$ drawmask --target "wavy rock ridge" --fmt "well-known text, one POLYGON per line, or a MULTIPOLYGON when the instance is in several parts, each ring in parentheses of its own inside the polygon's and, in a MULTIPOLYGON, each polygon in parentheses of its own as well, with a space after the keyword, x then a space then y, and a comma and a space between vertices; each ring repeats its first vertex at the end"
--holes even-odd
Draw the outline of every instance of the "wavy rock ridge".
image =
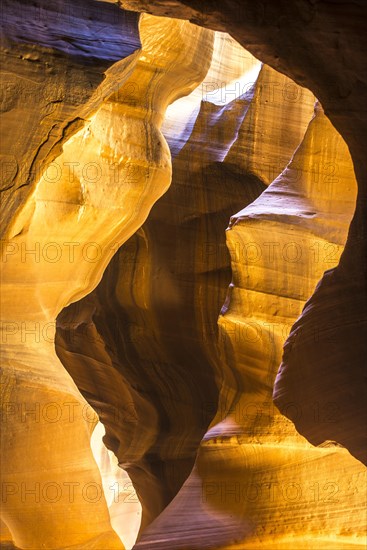
POLYGON ((365 14, 360 4, 331 10, 325 3, 310 6, 300 2, 276 8, 268 1, 256 7, 232 2, 203 11, 195 2, 121 2, 127 7, 191 20, 196 23, 146 15, 139 17, 107 3, 33 3, 5 3, 5 84, 2 106, 7 129, 2 159, 4 168, 2 299, 2 510, 1 541, 22 548, 130 548, 136 536, 142 512, 137 548, 161 549, 236 548, 363 548, 365 543, 365 374, 362 359, 366 354, 365 255, 363 128, 366 123, 359 28, 365 14), (228 35, 219 31, 228 31, 266 64, 261 63, 228 35), (35 95, 33 104, 22 101, 25 92, 35 95), (18 132, 17 122, 23 115, 26 132, 18 132))

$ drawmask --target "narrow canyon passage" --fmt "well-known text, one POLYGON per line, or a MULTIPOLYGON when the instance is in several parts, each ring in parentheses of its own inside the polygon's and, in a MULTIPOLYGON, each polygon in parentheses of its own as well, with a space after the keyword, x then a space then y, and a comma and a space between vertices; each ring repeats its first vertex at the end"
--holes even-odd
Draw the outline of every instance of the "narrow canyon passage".
MULTIPOLYGON (((105 2, 84 1, 74 14, 72 2, 28 5, 19 1, 7 5, 3 113, 5 124, 2 265, 2 501, 1 548, 96 549, 128 548, 166 550, 281 548, 364 548, 366 526, 365 425, 366 379, 362 358, 367 356, 365 294, 363 161, 349 121, 319 84, 314 86, 315 68, 303 69, 302 47, 282 54, 278 73, 272 52, 263 36, 268 18, 241 35, 231 9, 198 15, 197 8, 178 2, 120 2, 127 8, 157 13, 139 15, 105 2), (20 99, 28 82, 51 84, 25 108, 20 99), (29 138, 11 141, 22 115, 29 129, 29 138), (58 25, 67 18, 70 25, 65 38, 58 25)), ((304 46, 319 32, 312 18, 308 34, 295 35, 304 46)), ((357 135, 364 117, 353 125, 357 135)), ((324 78, 320 52, 319 74, 324 78)))

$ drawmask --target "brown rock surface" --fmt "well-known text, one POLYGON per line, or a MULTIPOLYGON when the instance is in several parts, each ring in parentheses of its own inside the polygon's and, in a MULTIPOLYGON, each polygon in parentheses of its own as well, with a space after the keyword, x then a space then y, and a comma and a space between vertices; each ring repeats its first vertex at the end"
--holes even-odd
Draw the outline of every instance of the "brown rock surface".
POLYGON ((2 364, 4 368, 2 390, 3 413, 2 448, 3 463, 2 478, 5 495, 2 508, 2 516, 18 546, 38 548, 41 544, 45 547, 122 548, 121 541, 111 529, 106 504, 101 495, 100 474, 91 455, 89 440, 96 418, 55 355, 53 340, 54 320, 60 310, 71 301, 92 290, 117 247, 142 224, 155 200, 165 191, 170 181, 171 167, 168 147, 159 129, 165 109, 170 102, 192 90, 205 76, 210 63, 213 33, 183 22, 145 16, 140 21, 141 50, 126 60, 124 73, 119 75, 119 89, 102 102, 101 96, 99 110, 84 123, 83 128, 64 142, 62 152, 36 183, 27 201, 21 205, 7 230, 7 239, 3 242, 2 283, 2 364), (96 495, 84 494, 91 485, 98 491, 96 495), (35 483, 36 496, 23 492, 34 489, 35 483), (50 496, 47 492, 50 487, 58 492, 50 496), (70 496, 70 487, 79 489, 70 496), (21 292, 14 291, 20 284, 21 292))
MULTIPOLYGON (((63 144, 69 136, 76 132, 109 94, 119 87, 128 70, 132 70, 132 59, 128 63, 123 60, 140 48, 137 14, 122 11, 111 5, 93 3, 83 0, 76 5, 70 0, 59 2, 39 0, 32 3, 20 0, 5 0, 2 4, 1 76, 2 80, 1 97, 1 122, 3 130, 1 146, 1 182, 3 215, 1 221, 1 236, 6 238, 8 225, 11 219, 33 191, 36 183, 43 171, 60 153, 63 144), (19 136, 19 121, 23 130, 19 136)), ((55 178, 50 169, 50 179, 55 178)))
MULTIPOLYGON (((347 147, 325 116, 318 105, 304 138, 286 169, 252 204, 231 218, 227 241, 232 261, 232 284, 219 321, 219 344, 223 350, 222 375, 217 415, 201 443, 193 471, 177 496, 161 515, 143 534, 136 548, 211 548, 215 537, 215 548, 338 548, 363 547, 366 525, 363 511, 366 505, 365 468, 337 443, 318 439, 316 449, 298 434, 293 425, 306 416, 310 424, 326 433, 334 426, 343 425, 344 411, 341 403, 317 401, 317 392, 312 402, 287 401, 279 410, 272 404, 273 383, 282 354, 282 346, 291 326, 324 270, 337 263, 345 242, 356 196, 355 176, 347 147), (346 502, 356 521, 342 513, 346 502)), ((318 332, 311 334, 317 340, 318 332)))
MULTIPOLYGON (((111 263, 95 293, 81 302, 73 304, 59 316, 56 348, 61 360, 86 398, 98 410, 106 429, 105 443, 114 452, 133 480, 143 505, 143 524, 150 522, 175 495, 192 468, 198 446, 215 412, 217 393, 214 378, 223 374, 217 337, 217 316, 225 298, 226 288, 231 277, 229 257, 225 249, 225 231, 230 215, 246 202, 250 203, 267 187, 269 169, 281 171, 300 142, 313 111, 313 95, 293 85, 302 101, 290 103, 282 92, 287 78, 264 66, 258 78, 246 94, 222 106, 203 101, 189 138, 172 162, 173 175, 170 189, 153 208, 148 220, 131 240, 122 247, 111 263), (108 377, 98 366, 98 380, 83 372, 82 365, 90 355, 91 340, 97 346, 93 355, 104 353, 103 370, 109 363, 111 373, 108 377), (122 413, 116 422, 112 413, 120 408, 118 403, 122 393, 130 407, 131 422, 122 413), (262 141, 266 125, 260 121, 254 129, 253 120, 267 121, 272 130, 268 140, 262 141), (270 85, 279 92, 274 100, 260 94, 270 85), (246 170, 241 161, 246 151, 251 148, 250 167, 246 170), (278 164, 274 166, 274 158, 270 143, 276 145, 278 164), (255 162, 268 167, 262 171, 254 168, 255 162)), ((206 86, 213 80, 222 82, 227 75, 211 69, 205 79, 206 86)), ((214 50, 213 64, 221 66, 214 50)), ((96 368, 92 362, 87 369, 96 368)))
MULTIPOLYGON (((188 19, 198 24, 214 29, 227 31, 247 49, 260 59, 314 92, 322 104, 326 114, 345 140, 350 150, 359 188, 356 209, 342 261, 343 269, 333 278, 323 278, 321 285, 325 290, 325 294, 333 294, 337 278, 339 294, 349 295, 350 279, 356 280, 352 293, 358 306, 358 320, 352 333, 353 348, 359 350, 352 363, 354 374, 349 377, 349 381, 354 380, 351 398, 359 403, 346 413, 349 421, 345 423, 345 436, 352 451, 361 457, 361 445, 367 436, 365 428, 354 429, 359 422, 367 397, 365 376, 364 343, 366 339, 367 295, 366 283, 367 279, 366 242, 367 237, 366 214, 367 197, 366 180, 367 170, 365 152, 366 148, 367 120, 366 96, 367 88, 367 65, 365 53, 365 29, 367 22, 367 5, 364 1, 348 2, 307 2, 299 0, 277 4, 269 0, 255 3, 248 0, 230 0, 219 3, 203 3, 197 0, 148 2, 150 0, 120 0, 120 4, 129 9, 188 19)), ((335 376, 333 400, 338 400, 339 394, 337 379, 343 364, 349 362, 348 353, 350 338, 349 334, 337 341, 337 364, 333 369, 335 376)), ((282 382, 284 399, 289 400, 300 397, 303 402, 308 400, 307 395, 295 394, 290 386, 288 397, 287 381, 289 369, 285 369, 282 382)), ((323 314, 327 323, 335 321, 331 304, 323 314)), ((304 367, 307 372, 316 372, 318 367, 313 358, 310 364, 304 367)), ((328 356, 327 342, 321 354, 328 356)), ((325 358, 324 370, 328 370, 329 358, 325 358)), ((309 325, 313 322, 309 316, 305 323, 309 325)), ((298 332, 306 337, 307 329, 298 332)), ((345 402, 345 395, 340 397, 345 402)))
POLYGON ((108 550, 132 546, 141 518, 131 478, 142 507, 142 523, 136 548, 148 549, 355 548, 364 548, 366 492, 365 478, 366 328, 366 198, 365 191, 366 69, 363 42, 367 10, 364 2, 222 2, 123 0, 121 6, 165 16, 138 16, 108 2, 4 1, 2 116, 2 295, 1 322, 2 474, 1 547, 108 550))

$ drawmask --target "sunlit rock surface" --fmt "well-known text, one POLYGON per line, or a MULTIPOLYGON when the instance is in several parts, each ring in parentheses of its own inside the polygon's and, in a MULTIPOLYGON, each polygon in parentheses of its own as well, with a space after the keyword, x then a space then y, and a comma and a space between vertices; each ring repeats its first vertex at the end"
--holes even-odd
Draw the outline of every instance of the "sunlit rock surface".
MULTIPOLYGON (((349 446, 365 461, 361 447, 366 445, 366 427, 358 427, 363 409, 362 401, 367 401, 367 390, 365 378, 361 373, 365 372, 364 345, 366 338, 367 298, 367 186, 366 142, 367 128, 367 77, 367 64, 365 52, 365 29, 367 22, 367 4, 363 2, 306 2, 298 0, 280 5, 269 0, 257 4, 249 0, 231 0, 220 3, 203 3, 197 0, 179 1, 119 0, 120 4, 128 9, 187 19, 205 27, 228 32, 249 51, 263 61, 314 92, 334 126, 342 135, 350 150, 359 189, 356 207, 344 253, 341 259, 341 267, 334 277, 324 278, 320 287, 321 295, 341 294, 352 295, 359 311, 353 332, 338 338, 336 355, 338 365, 334 365, 333 399, 339 399, 338 375, 350 358, 347 351, 353 339, 353 358, 350 368, 354 370, 349 379, 354 381, 350 399, 356 394, 358 403, 352 408, 345 409, 344 434, 349 446), (351 279, 357 280, 351 291, 351 279)), ((320 348, 317 362, 324 362, 323 370, 327 370, 330 358, 329 345, 326 341, 320 348)), ((305 329, 301 331, 306 341, 314 318, 309 309, 304 315, 305 329)), ((322 314, 325 323, 335 323, 331 299, 322 314)), ((309 364, 304 367, 308 373, 319 370, 314 358, 310 357, 309 364)), ((290 371, 286 369, 282 380, 284 395, 288 392, 286 380, 290 371)), ((348 397, 342 392, 341 398, 347 407, 348 397)), ((304 402, 309 400, 307 393, 299 396, 304 402)), ((288 380, 291 387, 294 383, 294 374, 288 380)), ((292 388, 288 396, 297 398, 292 388)), ((352 307, 348 304, 340 307, 347 310, 352 307)), ((312 431, 306 427, 306 431, 313 437, 312 431)), ((340 330, 334 326, 333 330, 336 334, 340 330)))
MULTIPOLYGON (((265 119, 274 129, 281 166, 285 165, 302 138, 313 112, 313 96, 267 67, 263 67, 257 80, 249 83, 248 91, 231 101, 218 103, 218 97, 205 96, 188 140, 172 161, 172 181, 170 189, 153 208, 148 220, 131 240, 122 247, 107 269, 97 291, 81 302, 73 304, 59 316, 56 349, 65 366, 90 403, 100 408, 100 417, 106 426, 106 443, 117 455, 122 466, 126 468, 135 484, 143 506, 143 524, 149 523, 175 495, 192 468, 198 445, 215 412, 218 393, 215 378, 220 378, 223 367, 217 337, 217 319, 231 278, 230 261, 225 245, 225 230, 232 212, 256 199, 266 188, 268 173, 261 179, 250 169, 246 171, 241 165, 246 132, 254 133, 251 129, 253 119, 265 119), (98 370, 98 384, 91 377, 81 376, 80 362, 89 351, 93 339, 97 350, 103 348, 113 369, 109 378, 98 370), (260 99, 264 80, 276 88, 290 83, 304 101, 292 102, 290 116, 287 96, 280 93, 274 101, 260 99), (118 406, 118 396, 123 391, 132 401, 118 419, 111 414, 118 406), (122 388, 113 398, 118 380, 122 388), (147 448, 141 445, 146 432, 147 448)), ((220 35, 220 47, 214 48, 212 65, 205 79, 205 86, 214 89, 214 82, 222 82, 222 90, 230 90, 232 76, 224 69, 223 52, 231 53, 235 46, 229 37, 220 35)), ((261 146, 262 133, 252 137, 253 161, 272 165, 273 157, 268 141, 261 146)), ((254 60, 242 49, 243 59, 238 50, 240 77, 253 72, 254 60)), ((197 90, 186 99, 187 105, 197 97, 197 90)))
MULTIPOLYGON (((337 263, 346 240, 349 224, 353 214, 357 188, 348 148, 323 113, 320 106, 316 106, 315 115, 308 127, 303 140, 286 169, 252 204, 231 218, 227 240, 232 262, 232 282, 219 321, 219 345, 222 351, 222 373, 218 412, 200 446, 194 470, 177 496, 161 515, 143 534, 136 548, 210 548, 214 536, 217 548, 315 548, 326 547, 335 548, 364 547, 366 526, 364 512, 366 504, 365 467, 337 443, 326 436, 317 442, 320 446, 315 448, 300 436, 285 415, 295 422, 306 415, 313 426, 322 426, 323 434, 330 433, 328 428, 338 424, 345 413, 338 402, 312 400, 307 409, 297 400, 282 402, 280 411, 271 403, 274 379, 281 360, 283 343, 291 327, 324 271, 337 263), (343 513, 346 500, 354 515, 355 521, 343 513)), ((317 343, 318 334, 316 330, 313 335, 317 343)))
POLYGON ((105 431, 103 424, 99 422, 96 427, 92 435, 91 442, 92 452, 101 473, 103 490, 109 510, 112 526, 127 548, 131 548, 134 544, 141 524, 141 505, 133 485, 128 475, 123 469, 119 467, 115 454, 107 449, 103 442, 105 431))
POLYGON ((3 517, 17 545, 31 548, 90 547, 123 548, 122 543, 111 528, 105 500, 101 495, 100 474, 92 457, 88 443, 96 418, 55 355, 53 339, 55 317, 64 306, 91 290, 98 282, 107 263, 121 243, 133 234, 144 221, 153 203, 169 187, 171 172, 169 149, 159 129, 167 105, 196 87, 209 69, 214 34, 184 22, 146 16, 139 21, 142 49, 126 59, 123 73, 119 75, 119 89, 104 100, 101 94, 98 109, 73 136, 65 141, 62 152, 37 182, 32 193, 11 221, 3 244, 2 283, 3 376, 2 400, 4 404, 3 461, 2 475, 6 494, 2 509, 3 517), (23 493, 35 485, 35 497, 23 493), (91 485, 93 494, 85 493, 91 485), (19 284, 23 291, 15 291, 19 284), (39 529, 40 520, 45 528, 39 529))
POLYGON ((365 12, 363 5, 306 4, 298 1, 285 5, 226 2, 213 8, 190 2, 123 1, 123 6, 189 20, 199 24, 126 12, 107 2, 4 2, 2 117, 4 124, 2 151, 3 225, 2 296, 2 547, 70 549, 132 548, 158 549, 239 548, 365 548, 365 457, 366 347, 365 206, 365 74, 361 51, 365 12))
MULTIPOLYGON (((2 4, 1 76, 1 112, 3 133, 1 143, 1 182, 3 210, 1 236, 5 234, 11 218, 27 199, 46 166, 60 154, 61 148, 67 137, 76 132, 96 109, 103 99, 120 86, 128 63, 121 61, 140 49, 138 15, 120 10, 115 6, 82 0, 76 4, 70 0, 63 2, 40 0, 31 3, 24 0, 5 0, 2 4), (19 132, 20 121, 22 129, 20 137, 19 132)), ((55 177, 50 171, 50 179, 55 177)))

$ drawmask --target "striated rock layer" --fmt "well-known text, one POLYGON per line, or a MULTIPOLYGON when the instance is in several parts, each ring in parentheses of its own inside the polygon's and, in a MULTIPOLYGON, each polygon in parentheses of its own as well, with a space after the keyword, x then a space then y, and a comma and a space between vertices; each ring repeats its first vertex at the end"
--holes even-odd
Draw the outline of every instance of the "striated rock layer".
MULTIPOLYGON (((346 145, 318 106, 304 138, 286 169, 252 204, 232 217, 227 237, 232 266, 232 282, 219 321, 219 344, 223 352, 222 373, 218 411, 200 446, 194 469, 178 495, 160 516, 143 534, 135 548, 211 548, 215 537, 215 548, 336 548, 365 547, 366 478, 363 466, 335 441, 318 440, 316 449, 298 434, 294 426, 306 417, 325 434, 343 421, 344 412, 341 403, 314 399, 307 409, 298 400, 282 402, 279 411, 272 403, 273 384, 282 353, 282 345, 292 325, 325 269, 337 263, 345 243, 356 196, 356 185, 353 168, 346 145), (353 519, 344 513, 345 506, 353 512, 353 519)), ((318 338, 317 324, 312 337, 318 338)))
MULTIPOLYGON (((232 212, 247 203, 251 203, 266 187, 270 167, 275 171, 270 143, 277 145, 278 171, 282 169, 301 140, 313 110, 313 95, 306 90, 296 90, 304 99, 289 105, 282 91, 288 80, 268 67, 262 67, 255 83, 251 83, 246 93, 227 103, 208 96, 202 103, 189 139, 172 161, 173 176, 170 189, 153 208, 148 220, 131 240, 122 247, 107 269, 96 291, 82 301, 71 305, 59 316, 56 343, 57 353, 83 394, 98 411, 106 429, 105 443, 116 455, 133 480, 143 506, 143 526, 150 522, 175 495, 192 468, 198 446, 216 410, 217 392, 213 379, 221 377, 223 368, 217 337, 216 321, 231 277, 229 256, 225 248, 225 229, 232 212), (90 356, 91 340, 95 346, 94 356, 104 353, 103 373, 99 366, 90 365, 98 374, 98 378, 84 376, 80 363, 90 356), (251 170, 241 166, 241 158, 251 142, 251 170), (261 91, 271 85, 279 92, 272 101, 261 91), (272 129, 267 142, 263 140, 264 119, 272 129), (269 168, 256 176, 255 163, 269 168), (117 403, 123 391, 126 409, 117 403), (142 446, 144 433, 150 445, 142 446), (115 409, 125 412, 116 419, 115 409), (107 362, 110 374, 106 377, 107 362), (253 120, 259 121, 254 129, 253 120)), ((235 47, 229 37, 221 36, 225 44, 214 49, 212 66, 205 78, 206 89, 211 84, 228 79, 217 58, 235 47)), ((171 136, 171 148, 176 149, 171 136)))
MULTIPOLYGON (((111 92, 119 88, 127 70, 127 62, 123 61, 141 47, 138 28, 138 15, 118 9, 111 5, 83 0, 76 5, 70 0, 62 2, 40 0, 30 3, 25 0, 5 0, 2 5, 1 75, 2 81, 1 106, 2 139, 1 144, 1 181, 2 203, 1 236, 6 235, 8 225, 33 191, 36 184, 46 167, 59 155, 66 140, 78 130, 111 92), (21 120, 21 132, 19 126, 21 120)), ((50 182, 54 182, 56 178, 52 168, 47 170, 50 182)), ((132 69, 132 60, 128 61, 132 69)))
POLYGON ((105 500, 101 495, 100 474, 91 455, 88 441, 97 416, 87 405, 55 355, 53 342, 54 320, 63 306, 87 293, 96 285, 115 250, 143 223, 153 203, 168 187, 171 174, 169 150, 159 129, 166 105, 190 91, 202 80, 208 69, 214 33, 180 21, 161 20, 147 16, 140 21, 141 50, 126 60, 123 73, 119 75, 120 88, 102 102, 102 95, 98 109, 85 123, 82 128, 64 143, 62 153, 35 184, 33 192, 12 220, 3 246, 2 281, 2 316, 3 368, 2 399, 5 417, 2 444, 3 461, 2 478, 6 494, 1 514, 16 544, 22 547, 122 548, 121 541, 111 529, 105 500), (28 494, 35 487, 36 495, 28 494))
MULTIPOLYGON (((364 378, 362 391, 361 384, 365 367, 364 348, 367 315, 366 208, 367 203, 366 178, 367 170, 365 152, 366 148, 367 114, 365 97, 367 92, 365 43, 365 29, 367 21, 367 5, 363 2, 321 2, 311 3, 299 0, 277 4, 269 0, 259 3, 248 0, 230 0, 220 3, 203 3, 196 0, 175 1, 120 0, 120 4, 128 9, 187 19, 205 27, 228 32, 249 51, 274 68, 292 78, 295 82, 312 90, 321 102, 326 114, 345 140, 350 150, 359 188, 358 198, 345 249, 335 276, 323 278, 318 296, 325 295, 338 297, 353 294, 358 312, 354 310, 357 320, 354 330, 337 339, 334 352, 336 363, 333 367, 334 378, 332 395, 328 392, 333 401, 343 400, 346 408, 348 399, 337 381, 345 363, 349 362, 348 349, 359 350, 350 364, 353 371, 347 380, 354 381, 350 399, 359 402, 345 410, 346 418, 341 436, 352 452, 365 460, 361 446, 366 446, 366 428, 354 428, 360 424, 361 412, 367 399, 367 386, 364 378), (352 291, 349 283, 354 280, 352 291)), ((306 391, 294 391, 294 380, 303 376, 290 372, 300 368, 296 358, 287 354, 287 368, 283 370, 282 383, 283 400, 301 399, 305 403, 310 401, 306 391)), ((308 308, 303 317, 305 325, 304 330, 297 326, 297 332, 307 343, 314 314, 308 308)), ((324 360, 323 371, 327 371, 330 359, 328 337, 322 330, 323 343, 318 347, 324 360)), ((336 326, 330 301, 322 313, 325 324, 333 323, 333 333, 341 332, 336 326)), ((305 374, 316 371, 321 360, 310 357, 304 365, 305 374)), ((312 429, 303 426, 304 433, 313 438, 312 429)), ((351 306, 341 303, 339 308, 351 310, 351 306)), ((329 432, 330 439, 336 435, 329 432)))
POLYGON ((2 544, 24 548, 130 548, 139 528, 140 510, 130 479, 141 502, 142 523, 136 548, 162 549, 235 548, 364 548, 366 491, 364 410, 366 398, 364 363, 366 354, 365 171, 365 87, 362 40, 366 12, 362 4, 229 2, 210 7, 194 1, 124 1, 124 6, 185 18, 214 29, 227 30, 268 66, 261 63, 227 35, 182 21, 145 15, 138 17, 106 2, 17 2, 4 2, 4 84, 1 104, 6 131, 3 150, 2 311, 2 544))

